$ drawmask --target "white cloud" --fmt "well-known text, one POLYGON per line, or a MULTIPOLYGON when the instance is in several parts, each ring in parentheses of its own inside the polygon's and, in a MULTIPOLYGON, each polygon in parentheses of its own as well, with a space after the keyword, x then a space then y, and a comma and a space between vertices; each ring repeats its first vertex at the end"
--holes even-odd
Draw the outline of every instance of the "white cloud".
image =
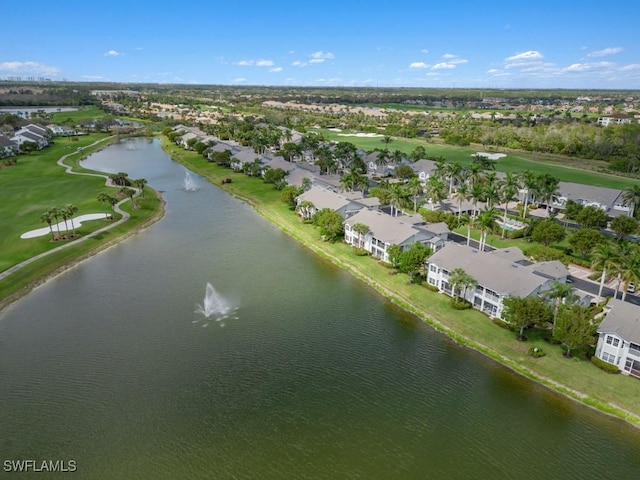
POLYGON ((258 60, 243 60, 236 62, 234 62, 234 65, 241 66, 247 66, 268 67, 273 67, 274 63, 274 62, 270 60, 260 59, 258 60))
POLYGON ((115 51, 116 50, 109 50, 103 55, 106 56, 110 56, 114 57, 116 56, 120 56, 124 55, 124 53, 115 51))
POLYGON ((235 79, 234 78, 234 83, 239 83, 246 82, 246 78, 240 77, 235 79))
POLYGON ((335 58, 333 53, 320 51, 318 51, 311 54, 310 58, 309 63, 322 63, 326 60, 333 59, 335 58))
POLYGON ((447 53, 443 55, 442 58, 447 59, 452 59, 457 57, 458 56, 453 54, 447 53))
POLYGON ((453 69, 457 67, 454 64, 446 62, 442 62, 437 64, 436 64, 431 68, 435 70, 444 69, 453 69))
POLYGON ((539 60, 543 58, 543 55, 538 51, 531 50, 525 52, 519 53, 505 59, 506 62, 519 62, 526 61, 539 60))
POLYGON ((486 73, 493 76, 508 76, 511 74, 498 69, 491 69, 486 72, 486 73))
POLYGON ((429 65, 423 62, 414 62, 409 65, 410 70, 411 69, 424 69, 429 67, 429 65))
POLYGON ((623 51, 623 47, 611 47, 600 50, 591 52, 587 54, 587 57, 602 57, 615 54, 623 51))
POLYGON ((105 78, 104 76, 96 75, 82 75, 81 77, 84 79, 90 80, 91 81, 95 81, 104 80, 105 78))
POLYGON ((615 64, 611 62, 597 62, 595 63, 576 63, 569 66, 564 69, 564 71, 569 72, 578 72, 591 70, 604 69, 609 69, 615 67, 615 64))
POLYGON ((257 60, 255 64, 260 67, 272 67, 274 64, 274 62, 270 60, 259 59, 261 60, 257 60))
POLYGON ((275 68, 271 68, 270 67, 269 72, 273 72, 275 73, 280 72, 284 69, 281 67, 273 67, 275 68))
POLYGON ((325 60, 334 59, 335 57, 333 53, 329 52, 317 51, 310 55, 309 61, 294 61, 291 65, 299 67, 304 67, 311 64, 317 64, 325 62, 325 60))
POLYGON ((585 64, 576 63, 569 66, 564 70, 569 71, 581 71, 589 69, 590 67, 586 64, 585 64))
POLYGON ((421 53, 428 54, 429 52, 429 50, 427 49, 423 49, 419 51, 421 51, 421 53))
POLYGON ((7 71, 13 73, 27 73, 41 75, 48 75, 53 76, 59 74, 59 69, 56 67, 48 66, 38 62, 29 61, 25 62, 13 61, 15 62, 4 62, 0 63, 0 71, 7 71))
POLYGON ((629 64, 631 65, 627 65, 621 68, 621 71, 631 71, 640 69, 640 64, 629 64))
POLYGON ((459 64, 464 64, 468 63, 468 60, 466 59, 459 58, 456 58, 449 60, 448 63, 456 65, 459 64))

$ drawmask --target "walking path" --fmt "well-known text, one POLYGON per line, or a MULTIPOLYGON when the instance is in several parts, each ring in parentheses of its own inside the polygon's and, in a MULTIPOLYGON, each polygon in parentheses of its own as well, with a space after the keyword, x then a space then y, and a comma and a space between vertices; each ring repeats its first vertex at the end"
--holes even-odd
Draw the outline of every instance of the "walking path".
MULTIPOLYGON (((37 255, 26 260, 11 267, 0 274, 0 281, 24 267, 42 258, 62 250, 76 245, 109 230, 125 222, 130 218, 130 214, 120 208, 120 205, 128 200, 128 197, 114 205, 114 211, 122 215, 121 219, 102 228, 77 239, 63 244, 55 248, 37 255)), ((105 186, 113 186, 108 175, 88 173, 75 172, 72 167, 65 164, 64 159, 79 152, 72 152, 61 157, 56 163, 65 168, 65 172, 74 175, 84 175, 88 176, 101 177, 105 179, 105 186)), ((92 147, 112 137, 99 140, 87 147, 92 147)), ((137 191, 134 196, 138 196, 140 193, 139 189, 133 188, 137 191)))

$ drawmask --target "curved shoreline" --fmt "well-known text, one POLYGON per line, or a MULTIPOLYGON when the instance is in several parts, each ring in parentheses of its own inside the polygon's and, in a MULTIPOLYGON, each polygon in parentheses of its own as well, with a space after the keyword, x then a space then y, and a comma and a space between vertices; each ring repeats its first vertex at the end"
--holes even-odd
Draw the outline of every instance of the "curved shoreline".
MULTIPOLYGON (((347 263, 321 249, 320 246, 306 241, 285 225, 281 223, 258 203, 249 198, 230 190, 207 174, 196 169, 195 172, 202 176, 225 192, 249 205, 261 216, 289 236, 321 257, 326 259, 336 266, 345 270, 377 291, 386 298, 431 326, 439 332, 446 335, 460 345, 470 348, 499 363, 512 371, 529 379, 561 395, 566 398, 598 412, 625 422, 629 426, 640 429, 640 416, 612 403, 592 398, 587 394, 569 387, 519 364, 514 360, 488 346, 478 342, 456 331, 437 319, 427 311, 419 307, 399 293, 391 290, 370 276, 365 274, 355 265, 347 263)), ((188 168, 193 169, 189 162, 176 158, 169 152, 165 150, 172 159, 188 168)))
MULTIPOLYGON (((163 218, 166 210, 166 203, 160 194, 156 193, 160 201, 160 205, 155 214, 140 224, 107 241, 63 264, 25 285, 17 291, 0 300, 0 312, 5 308, 43 284, 104 250, 112 247, 146 229, 163 218)), ((130 219, 131 214, 119 207, 130 199, 126 198, 114 205, 114 210, 123 216, 119 220, 77 239, 36 255, 15 265, 0 273, 0 281, 26 266, 47 256, 76 245, 125 223, 130 219)), ((109 176, 104 174, 79 172, 74 171, 73 167, 64 163, 65 159, 79 152, 72 152, 61 157, 56 163, 65 169, 66 174, 100 177, 105 178, 105 185, 112 187, 109 181, 109 176)), ((84 148, 89 148, 111 139, 114 137, 106 137, 84 148)), ((141 193, 135 188, 137 196, 141 193)))
MULTIPOLYGON (((640 428, 640 416, 614 404, 594 399, 582 392, 570 388, 552 379, 539 374, 487 346, 459 333, 434 317, 432 314, 416 305, 399 293, 389 289, 375 279, 361 271, 357 266, 345 262, 321 249, 320 246, 306 241, 272 215, 251 199, 228 189, 223 185, 205 173, 196 169, 196 172, 227 193, 249 205, 260 215, 283 232, 304 246, 336 266, 345 270, 377 291, 389 300, 420 319, 459 344, 473 349, 517 373, 567 398, 601 413, 618 419, 635 428, 640 428)), ((88 259, 100 252, 118 244, 152 225, 163 218, 166 210, 164 199, 159 194, 160 206, 153 216, 137 226, 58 267, 34 281, 29 283, 16 292, 0 300, 0 311, 41 285, 88 259)), ((174 156, 165 150, 171 159, 193 170, 189 163, 174 156)), ((79 172, 72 172, 73 168, 63 164, 69 174, 84 174, 79 172)), ((116 226, 115 222, 105 229, 110 229, 116 226)), ((65 154, 58 162, 70 156, 65 154)), ((98 174, 85 174, 95 176, 105 176, 98 174)), ((125 222, 121 219, 118 224, 125 222)))

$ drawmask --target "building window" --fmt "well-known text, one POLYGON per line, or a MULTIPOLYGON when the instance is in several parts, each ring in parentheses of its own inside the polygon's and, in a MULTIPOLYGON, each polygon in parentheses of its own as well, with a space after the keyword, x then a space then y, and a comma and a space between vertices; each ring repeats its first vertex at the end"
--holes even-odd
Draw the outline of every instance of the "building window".
POLYGON ((619 339, 615 337, 608 335, 606 338, 606 343, 614 346, 615 347, 619 346, 619 339))
POLYGON ((616 363, 616 359, 615 355, 605 352, 603 352, 602 355, 602 359, 607 362, 615 365, 616 363))
POLYGON ((437 266, 434 264, 430 264, 430 267, 429 268, 431 272, 437 273, 437 266))
POLYGON ((637 356, 640 356, 640 345, 639 345, 631 343, 629 345, 629 352, 637 356))

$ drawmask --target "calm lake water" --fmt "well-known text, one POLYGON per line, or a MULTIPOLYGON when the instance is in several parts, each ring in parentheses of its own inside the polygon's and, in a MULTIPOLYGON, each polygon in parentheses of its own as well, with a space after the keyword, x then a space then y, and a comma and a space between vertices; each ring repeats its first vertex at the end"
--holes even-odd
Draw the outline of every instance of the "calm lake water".
POLYGON ((79 479, 348 479, 485 479, 636 478, 640 469, 640 433, 621 422, 590 411, 528 381, 475 352, 459 346, 385 300, 372 289, 304 249, 237 200, 192 173, 197 191, 184 191, 185 169, 165 156, 157 140, 134 139, 110 147, 89 157, 83 165, 108 172, 127 171, 132 178, 143 177, 167 199, 167 217, 147 230, 77 266, 0 312, 0 459, 75 460, 79 479), (233 314, 219 321, 196 312, 209 281, 233 314))

